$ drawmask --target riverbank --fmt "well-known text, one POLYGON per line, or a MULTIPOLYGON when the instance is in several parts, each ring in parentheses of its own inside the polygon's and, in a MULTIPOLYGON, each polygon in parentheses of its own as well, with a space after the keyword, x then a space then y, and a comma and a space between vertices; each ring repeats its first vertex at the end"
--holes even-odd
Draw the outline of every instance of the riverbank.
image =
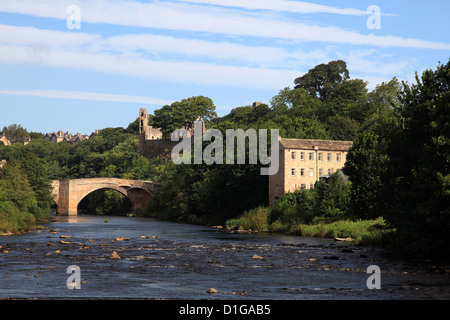
POLYGON ((231 219, 226 221, 225 228, 231 230, 243 231, 248 230, 262 232, 282 233, 290 235, 296 235, 306 237, 316 237, 334 239, 340 241, 351 241, 359 244, 382 245, 386 242, 386 237, 395 231, 390 229, 385 220, 381 217, 369 220, 354 220, 346 219, 335 221, 319 221, 315 223, 305 224, 293 221, 284 222, 279 220, 270 223, 270 209, 265 207, 261 207, 245 212, 243 216, 237 219, 231 219))
POLYGON ((48 218, 39 220, 38 222, 34 221, 33 224, 28 225, 27 227, 19 230, 9 229, 0 223, 0 237, 6 237, 20 235, 28 233, 37 230, 41 230, 46 228, 42 226, 42 224, 46 224, 50 222, 50 217, 48 218))

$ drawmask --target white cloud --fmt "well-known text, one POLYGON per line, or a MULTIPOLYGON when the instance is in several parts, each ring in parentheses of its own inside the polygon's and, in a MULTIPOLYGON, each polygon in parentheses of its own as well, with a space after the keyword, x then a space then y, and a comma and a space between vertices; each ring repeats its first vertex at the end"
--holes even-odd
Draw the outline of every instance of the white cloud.
MULTIPOLYGON (((159 2, 143 3, 135 1, 116 0, 110 1, 96 1, 78 0, 77 3, 81 9, 82 23, 102 23, 137 27, 184 31, 203 32, 228 35, 284 39, 300 41, 311 41, 383 47, 399 47, 422 48, 441 50, 450 50, 450 44, 416 39, 410 39, 394 36, 379 36, 372 34, 366 35, 353 31, 349 31, 336 27, 329 27, 306 24, 286 18, 281 20, 278 14, 270 15, 270 13, 258 14, 241 10, 219 7, 181 3, 159 2)), ((17 13, 50 18, 67 19, 66 8, 73 4, 74 0, 60 0, 56 1, 42 0, 38 2, 33 0, 1 0, 0 5, 0 11, 17 13)))
POLYGON ((118 74, 147 79, 155 79, 163 81, 177 82, 212 86, 216 85, 225 86, 272 89, 281 87, 290 82, 298 75, 297 71, 231 66, 194 62, 175 62, 161 61, 131 57, 123 55, 90 52, 66 51, 58 49, 52 50, 36 50, 32 47, 20 46, 10 46, 0 45, 0 62, 14 64, 37 64, 49 67, 66 68, 80 70, 96 71, 108 74, 118 74))
POLYGON ((216 85, 252 88, 275 89, 291 85, 293 80, 312 66, 339 58, 345 60, 352 73, 373 78, 400 76, 410 73, 414 59, 381 58, 378 49, 351 50, 344 53, 341 49, 334 47, 326 47, 305 52, 302 48, 290 50, 291 46, 284 47, 266 46, 256 46, 227 42, 214 42, 203 40, 179 38, 168 36, 145 34, 129 34, 107 37, 79 32, 43 30, 37 28, 0 25, 0 62, 12 64, 36 64, 51 67, 96 71, 109 74, 117 74, 148 79, 166 80, 172 82, 191 83, 210 86, 216 85))
POLYGON ((29 45, 42 48, 63 47, 69 49, 75 49, 88 44, 98 43, 101 39, 101 37, 96 35, 84 33, 66 32, 39 29, 32 27, 20 27, 9 25, 4 25, 0 24, 0 44, 19 45, 29 45))
POLYGON ((265 10, 284 11, 296 13, 328 13, 346 15, 354 15, 359 16, 367 14, 365 10, 350 8, 339 8, 328 6, 305 2, 296 1, 274 0, 244 0, 246 1, 238 0, 178 0, 183 2, 201 4, 208 4, 229 7, 235 7, 249 9, 265 10))
MULTIPOLYGON (((277 88, 291 82, 293 77, 298 75, 298 71, 292 71, 283 64, 289 60, 313 58, 317 53, 308 54, 297 51, 293 54, 281 48, 261 46, 255 47, 225 42, 217 43, 199 40, 150 35, 124 35, 105 38, 95 35, 80 33, 45 30, 29 27, 19 27, 0 25, 0 62, 11 64, 35 64, 52 67, 97 71, 110 74, 120 74, 129 76, 195 84, 235 86, 258 88, 277 88), (164 60, 166 52, 178 56, 174 61, 164 60), (194 59, 199 57, 207 62, 200 62, 194 59), (236 65, 226 65, 231 62, 236 65)), ((297 63, 291 61, 291 67, 297 63)))
POLYGON ((326 55, 324 50, 314 50, 309 52, 299 49, 290 51, 282 47, 263 45, 248 45, 223 41, 219 42, 150 34, 127 34, 107 37, 79 32, 44 30, 32 27, 20 27, 0 24, 0 45, 27 46, 35 53, 56 50, 108 53, 112 54, 119 53, 125 56, 137 58, 151 58, 155 59, 166 58, 165 54, 169 53, 176 57, 178 61, 185 60, 193 61, 201 59, 222 64, 230 64, 238 66, 246 66, 276 68, 296 67, 300 65, 310 65, 315 62, 324 61, 326 55))
MULTIPOLYGON (((158 107, 172 104, 175 100, 169 100, 152 97, 143 96, 127 95, 112 94, 93 92, 77 91, 55 90, 0 90, 0 95, 27 96, 42 98, 57 99, 91 101, 105 102, 124 103, 131 103, 149 106, 154 106, 158 107)), ((236 106, 217 105, 215 110, 224 111, 230 111, 236 106)))
POLYGON ((98 93, 94 92, 72 91, 50 90, 0 90, 0 94, 9 95, 29 96, 46 98, 65 99, 74 100, 97 101, 108 102, 131 103, 153 105, 162 105, 171 104, 173 101, 151 97, 127 95, 112 94, 98 93))

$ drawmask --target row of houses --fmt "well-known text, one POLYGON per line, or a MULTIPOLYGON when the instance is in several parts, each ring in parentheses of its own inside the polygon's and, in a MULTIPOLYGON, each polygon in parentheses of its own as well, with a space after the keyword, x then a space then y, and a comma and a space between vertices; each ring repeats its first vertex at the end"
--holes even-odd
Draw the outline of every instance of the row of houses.
POLYGON ((57 132, 48 133, 44 136, 44 140, 45 139, 52 143, 59 143, 64 141, 70 144, 74 145, 79 143, 84 140, 91 139, 94 135, 98 133, 99 131, 97 130, 93 133, 90 135, 82 134, 78 133, 74 135, 71 134, 67 132, 63 133, 61 130, 57 132))
MULTIPOLYGON (((65 141, 70 144, 74 145, 80 142, 85 140, 90 139, 96 134, 98 134, 99 130, 97 130, 90 135, 82 134, 78 133, 74 135, 67 132, 65 134, 61 131, 56 132, 48 133, 44 136, 44 140, 45 139, 52 143, 59 143, 65 141)), ((0 132, 0 143, 2 143, 6 146, 12 145, 12 142, 4 135, 0 132)), ((27 137, 23 143, 24 145, 28 145, 31 141, 31 137, 27 137)))

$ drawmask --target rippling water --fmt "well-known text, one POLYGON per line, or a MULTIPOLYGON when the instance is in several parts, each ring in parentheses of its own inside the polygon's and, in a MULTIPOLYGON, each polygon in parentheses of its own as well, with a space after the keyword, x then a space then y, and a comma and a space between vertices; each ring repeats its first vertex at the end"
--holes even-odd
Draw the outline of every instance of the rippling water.
POLYGON ((275 299, 279 300, 312 299, 450 299, 450 266, 435 266, 430 261, 407 262, 386 253, 380 248, 356 246, 324 239, 281 235, 257 234, 234 234, 208 227, 160 221, 148 218, 108 217, 91 216, 80 216, 75 218, 57 217, 43 230, 37 230, 24 235, 0 238, 0 292, 0 298, 34 298, 57 299, 75 298, 156 299, 275 299), (378 265, 381 271, 381 289, 368 290, 366 282, 370 275, 366 271, 370 265, 378 265), (81 289, 68 289, 66 281, 72 274, 67 272, 68 266, 78 266, 80 271, 81 289), (114 250, 119 254, 121 260, 113 260, 109 257, 114 250), (207 294, 207 288, 215 288, 218 292, 214 294, 207 294))

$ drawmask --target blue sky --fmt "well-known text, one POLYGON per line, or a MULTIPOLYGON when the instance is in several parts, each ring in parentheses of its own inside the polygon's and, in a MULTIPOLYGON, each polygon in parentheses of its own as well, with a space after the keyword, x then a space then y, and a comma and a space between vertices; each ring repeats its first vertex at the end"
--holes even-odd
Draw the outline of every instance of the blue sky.
POLYGON ((416 71, 435 68, 439 62, 446 63, 450 57, 450 2, 441 0, 420 1, 416 0, 375 0, 307 1, 283 0, 162 0, 156 1, 111 0, 0 0, 0 127, 16 123, 32 131, 45 133, 59 130, 89 134, 98 128, 125 126, 137 118, 140 106, 151 112, 171 102, 198 95, 208 96, 213 100, 220 116, 228 114, 232 108, 248 105, 255 101, 269 102, 284 87, 293 87, 293 81, 318 64, 340 59, 346 61, 351 77, 367 80, 369 89, 394 77, 412 83, 416 71), (380 9, 379 19, 368 7, 373 5, 380 9))

